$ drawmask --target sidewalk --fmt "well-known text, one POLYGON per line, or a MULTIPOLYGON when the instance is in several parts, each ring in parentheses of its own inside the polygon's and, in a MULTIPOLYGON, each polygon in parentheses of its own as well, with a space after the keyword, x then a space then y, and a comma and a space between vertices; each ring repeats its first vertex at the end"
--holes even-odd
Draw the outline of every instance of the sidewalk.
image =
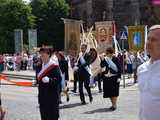
POLYGON ((26 70, 28 71, 4 71, 1 73, 8 74, 17 75, 21 75, 24 76, 22 75, 29 76, 35 76, 35 71, 31 70, 26 70))

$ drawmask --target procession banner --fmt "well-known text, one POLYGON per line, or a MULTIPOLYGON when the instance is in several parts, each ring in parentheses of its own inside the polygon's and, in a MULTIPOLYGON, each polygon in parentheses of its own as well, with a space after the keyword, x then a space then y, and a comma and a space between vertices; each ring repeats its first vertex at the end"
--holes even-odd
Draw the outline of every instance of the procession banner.
POLYGON ((82 23, 82 21, 70 19, 62 19, 64 20, 65 28, 65 53, 72 56, 76 57, 78 54, 80 50, 80 26, 82 23))
POLYGON ((23 30, 21 29, 15 29, 14 31, 14 35, 15 49, 15 53, 22 53, 23 51, 23 30))
POLYGON ((115 33, 115 26, 114 21, 104 21, 102 22, 98 22, 94 23, 96 24, 96 39, 98 44, 97 48, 99 53, 101 53, 105 52, 106 48, 111 47, 112 47, 112 42, 113 38, 112 38, 115 33))
POLYGON ((34 52, 34 48, 37 48, 37 30, 33 29, 29 29, 28 32, 29 46, 29 53, 33 53, 34 52))
POLYGON ((145 26, 128 26, 128 36, 129 50, 132 51, 143 51, 144 50, 145 38, 145 26))

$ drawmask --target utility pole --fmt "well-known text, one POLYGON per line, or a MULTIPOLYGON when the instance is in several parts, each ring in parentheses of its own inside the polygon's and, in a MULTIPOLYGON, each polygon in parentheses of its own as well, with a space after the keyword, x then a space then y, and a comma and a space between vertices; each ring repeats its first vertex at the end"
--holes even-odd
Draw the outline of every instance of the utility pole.
POLYGON ((125 41, 127 38, 127 36, 125 32, 123 31, 120 38, 122 42, 122 49, 123 63, 123 88, 125 88, 125 58, 124 55, 125 57, 124 51, 125 53, 124 48, 125 41))

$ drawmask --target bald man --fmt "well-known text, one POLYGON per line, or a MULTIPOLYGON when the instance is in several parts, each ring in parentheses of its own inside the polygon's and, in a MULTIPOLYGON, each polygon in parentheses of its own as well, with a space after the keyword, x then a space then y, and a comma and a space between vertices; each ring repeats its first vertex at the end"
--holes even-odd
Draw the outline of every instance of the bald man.
POLYGON ((150 28, 148 36, 148 40, 146 45, 146 49, 148 53, 151 57, 150 60, 139 66, 137 73, 138 77, 139 88, 140 94, 140 120, 160 120, 160 25, 155 25, 150 28))

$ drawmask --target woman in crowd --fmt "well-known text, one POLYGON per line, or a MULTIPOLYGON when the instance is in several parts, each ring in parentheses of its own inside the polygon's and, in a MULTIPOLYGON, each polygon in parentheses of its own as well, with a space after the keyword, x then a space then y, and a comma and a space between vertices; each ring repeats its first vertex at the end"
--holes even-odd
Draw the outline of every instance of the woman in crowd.
MULTIPOLYGON (((62 79, 61 82, 61 88, 60 93, 62 90, 65 94, 66 96, 66 100, 68 103, 69 99, 69 93, 68 95, 69 88, 67 86, 67 81, 69 80, 68 71, 68 62, 65 58, 63 54, 60 52, 59 52, 55 55, 57 55, 59 65, 61 72, 62 79)), ((61 95, 60 97, 60 104, 61 102, 61 95)))
POLYGON ((133 74, 134 79, 134 83, 138 82, 137 81, 137 70, 138 66, 142 64, 141 60, 140 59, 137 54, 139 53, 135 52, 134 55, 133 63, 132 68, 133 68, 133 72, 134 76, 133 74))
POLYGON ((0 55, 0 74, 4 69, 4 60, 3 55, 0 55))
POLYGON ((114 49, 112 48, 107 48, 106 53, 106 57, 101 57, 102 61, 101 62, 101 67, 104 68, 105 66, 105 72, 104 70, 102 78, 103 80, 103 93, 104 91, 103 97, 106 98, 110 98, 112 105, 109 109, 114 111, 115 109, 116 111, 117 105, 117 98, 119 95, 119 83, 118 78, 120 78, 121 72, 120 73, 121 69, 119 68, 121 68, 119 63, 119 59, 113 55, 114 51, 114 49))

